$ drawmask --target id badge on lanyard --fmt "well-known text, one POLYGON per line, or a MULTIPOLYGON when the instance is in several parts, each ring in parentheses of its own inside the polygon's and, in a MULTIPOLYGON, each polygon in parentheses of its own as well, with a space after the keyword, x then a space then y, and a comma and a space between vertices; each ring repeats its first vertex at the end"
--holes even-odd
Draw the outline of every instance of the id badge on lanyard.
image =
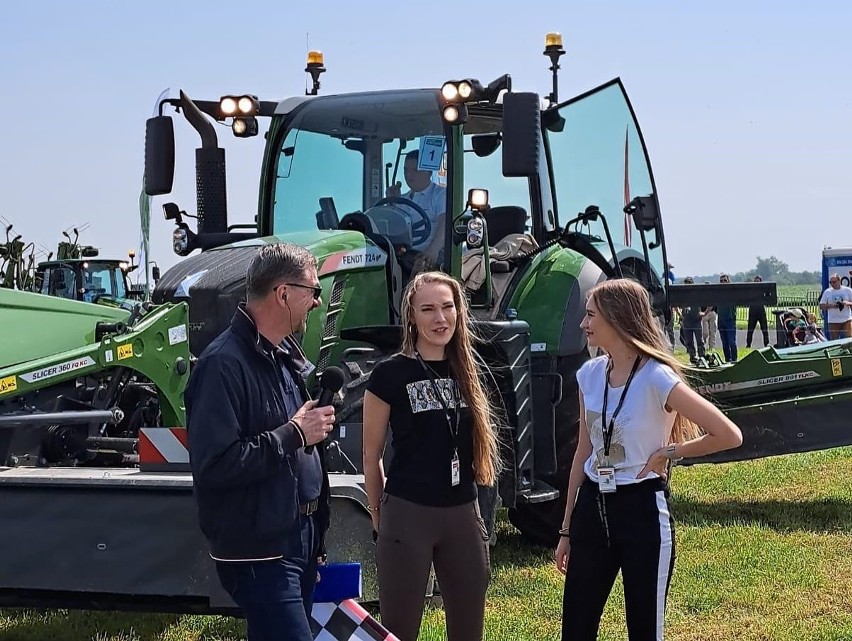
POLYGON ((459 485, 460 481, 460 463, 458 453, 459 452, 455 451, 453 457, 451 461, 450 467, 451 485, 455 486, 459 485))
POLYGON ((598 484, 600 493, 611 493, 616 491, 617 489, 615 478, 615 468, 611 466, 599 466, 597 471, 598 475, 598 484))

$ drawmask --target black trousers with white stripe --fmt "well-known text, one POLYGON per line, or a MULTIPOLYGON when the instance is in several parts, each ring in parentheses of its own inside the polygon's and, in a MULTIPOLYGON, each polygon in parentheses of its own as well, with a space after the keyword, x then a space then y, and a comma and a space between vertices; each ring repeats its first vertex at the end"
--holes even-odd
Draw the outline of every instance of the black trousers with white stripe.
POLYGON ((674 529, 664 482, 657 478, 631 485, 619 485, 616 492, 601 494, 596 484, 587 479, 580 488, 570 522, 570 552, 567 567, 563 602, 562 641, 596 641, 603 610, 619 570, 622 574, 629 641, 662 641, 666 600, 675 557, 674 529))

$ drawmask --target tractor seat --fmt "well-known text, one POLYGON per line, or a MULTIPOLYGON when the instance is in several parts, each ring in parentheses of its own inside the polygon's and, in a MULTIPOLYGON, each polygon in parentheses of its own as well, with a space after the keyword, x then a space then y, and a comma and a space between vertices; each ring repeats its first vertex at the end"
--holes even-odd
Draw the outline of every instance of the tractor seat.
POLYGON ((507 206, 499 206, 491 208, 485 211, 484 216, 487 226, 488 232, 489 244, 493 246, 502 239, 511 234, 524 234, 526 230, 527 211, 522 207, 509 205, 507 206))

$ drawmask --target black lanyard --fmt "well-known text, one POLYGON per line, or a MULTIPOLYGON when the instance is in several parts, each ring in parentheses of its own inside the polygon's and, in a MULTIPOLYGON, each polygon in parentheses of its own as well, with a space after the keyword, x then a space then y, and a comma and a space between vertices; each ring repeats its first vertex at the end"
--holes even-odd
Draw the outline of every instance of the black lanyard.
POLYGON ((604 457, 608 459, 614 428, 614 422, 622 407, 630 385, 638 368, 641 358, 641 354, 637 355, 628 378, 624 386, 621 396, 614 412, 607 426, 607 411, 608 397, 609 377, 612 366, 612 360, 607 364, 604 389, 602 411, 602 421, 604 445, 604 457))
POLYGON ((457 384, 454 379, 450 378, 452 385, 452 389, 455 411, 453 411, 446 403, 436 380, 432 374, 432 370, 425 362, 417 351, 415 351, 416 357, 431 383, 439 402, 443 408, 454 450, 457 450, 457 439, 459 431, 460 417, 460 401, 457 384))

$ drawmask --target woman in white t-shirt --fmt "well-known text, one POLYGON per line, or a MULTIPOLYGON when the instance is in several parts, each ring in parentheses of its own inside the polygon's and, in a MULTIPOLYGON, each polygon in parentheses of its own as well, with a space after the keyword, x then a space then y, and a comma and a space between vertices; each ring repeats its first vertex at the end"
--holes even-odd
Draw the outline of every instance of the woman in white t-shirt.
POLYGON ((589 346, 602 349, 607 355, 589 360, 578 372, 580 415, 579 436, 567 490, 568 501, 555 557, 557 568, 566 575, 563 603, 562 641, 595 641, 603 609, 619 570, 623 578, 627 627, 630 641, 663 639, 663 622, 668 588, 675 557, 674 530, 669 508, 666 480, 671 462, 686 457, 697 457, 740 446, 743 438, 738 427, 684 382, 679 363, 669 353, 650 309, 647 291, 633 280, 617 279, 600 283, 590 293, 581 327, 586 333, 589 346))

